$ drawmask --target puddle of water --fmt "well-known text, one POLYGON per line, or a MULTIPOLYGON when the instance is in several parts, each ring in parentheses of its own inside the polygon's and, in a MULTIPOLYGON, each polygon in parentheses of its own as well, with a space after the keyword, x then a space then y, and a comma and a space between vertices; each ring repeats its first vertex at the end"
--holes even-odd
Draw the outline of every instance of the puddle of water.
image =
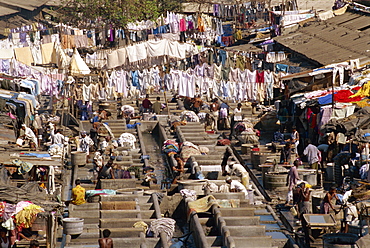
POLYGON ((273 239, 287 239, 287 237, 281 232, 270 232, 266 235, 271 236, 272 236, 273 239))
POLYGON ((260 217, 260 221, 275 221, 275 220, 272 215, 256 215, 260 217))
POLYGON ((167 171, 165 165, 166 161, 163 157, 162 153, 161 152, 161 148, 157 142, 156 137, 150 133, 143 132, 142 134, 143 142, 144 140, 143 145, 145 145, 146 155, 150 155, 149 161, 149 165, 155 169, 154 172, 156 174, 157 180, 157 184, 161 184, 163 180, 167 179, 166 172, 167 171))

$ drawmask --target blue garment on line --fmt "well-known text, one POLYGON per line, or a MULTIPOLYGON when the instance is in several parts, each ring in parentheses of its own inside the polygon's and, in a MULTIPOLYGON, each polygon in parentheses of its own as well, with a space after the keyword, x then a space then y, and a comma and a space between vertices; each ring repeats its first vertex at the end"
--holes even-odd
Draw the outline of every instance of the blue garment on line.
POLYGON ((227 52, 224 50, 219 50, 219 59, 223 66, 225 66, 227 56, 227 52))
POLYGON ((288 71, 288 67, 290 66, 283 64, 276 64, 276 72, 283 71, 283 72, 287 72, 288 71))
POLYGON ((132 82, 132 86, 138 87, 140 86, 139 84, 139 80, 138 71, 132 71, 131 74, 132 82))
POLYGON ((318 103, 321 105, 329 104, 332 103, 332 94, 328 94, 328 95, 321 97, 318 99, 318 103))

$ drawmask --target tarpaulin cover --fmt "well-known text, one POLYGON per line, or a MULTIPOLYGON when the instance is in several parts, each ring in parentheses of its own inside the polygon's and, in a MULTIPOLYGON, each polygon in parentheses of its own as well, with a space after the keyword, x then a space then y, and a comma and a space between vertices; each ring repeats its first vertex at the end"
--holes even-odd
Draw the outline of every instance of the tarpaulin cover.
POLYGON ((355 113, 346 118, 341 119, 337 120, 333 119, 328 122, 327 124, 322 127, 321 132, 324 133, 328 133, 334 131, 343 132, 346 136, 350 135, 354 135, 356 133, 357 129, 369 129, 370 127, 370 107, 366 106, 355 113))

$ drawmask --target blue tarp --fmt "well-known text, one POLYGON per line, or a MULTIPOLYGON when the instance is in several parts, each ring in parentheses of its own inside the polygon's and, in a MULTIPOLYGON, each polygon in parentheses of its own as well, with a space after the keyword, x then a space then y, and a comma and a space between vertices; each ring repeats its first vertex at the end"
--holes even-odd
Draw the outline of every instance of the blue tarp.
POLYGON ((38 158, 51 157, 49 154, 45 154, 31 153, 25 153, 21 155, 28 156, 33 156, 38 158))

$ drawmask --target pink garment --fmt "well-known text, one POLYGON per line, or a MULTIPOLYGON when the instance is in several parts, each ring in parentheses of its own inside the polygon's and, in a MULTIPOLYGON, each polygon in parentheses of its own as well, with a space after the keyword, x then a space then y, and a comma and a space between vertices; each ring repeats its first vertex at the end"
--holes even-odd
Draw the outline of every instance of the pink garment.
POLYGON ((179 27, 180 31, 180 32, 185 31, 186 31, 186 23, 185 19, 180 19, 179 27))
POLYGON ((16 214, 22 210, 26 207, 27 207, 32 204, 32 202, 26 201, 21 201, 17 203, 16 208, 15 214, 16 214))
POLYGON ((7 115, 12 119, 16 119, 16 118, 13 114, 9 112, 10 113, 5 114, 7 115))

